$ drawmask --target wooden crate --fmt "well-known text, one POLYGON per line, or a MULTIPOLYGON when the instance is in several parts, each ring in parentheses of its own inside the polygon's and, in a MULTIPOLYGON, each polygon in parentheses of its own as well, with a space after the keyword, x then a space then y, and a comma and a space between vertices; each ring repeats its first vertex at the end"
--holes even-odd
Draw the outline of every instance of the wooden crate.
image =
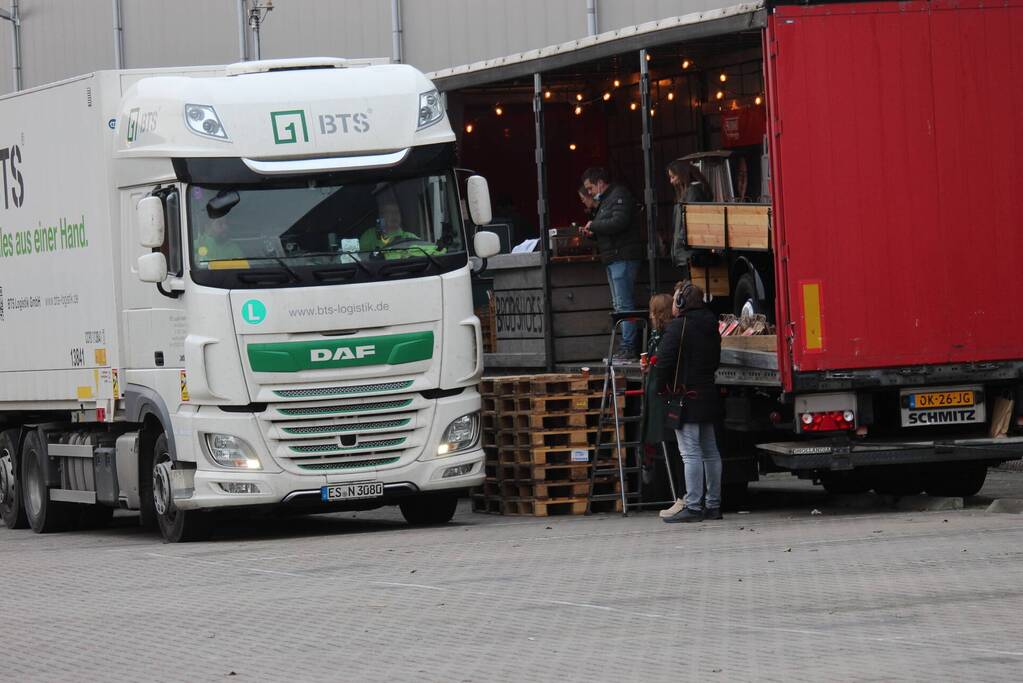
POLYGON ((726 207, 721 205, 686 204, 684 208, 685 214, 686 238, 690 247, 699 248, 719 248, 725 245, 726 207))
POLYGON ((770 207, 766 206, 736 204, 727 206, 726 213, 726 219, 728 231, 728 247, 738 249, 769 249, 771 241, 770 230, 770 207))
POLYGON ((728 296, 730 293, 728 270, 726 265, 717 265, 706 267, 693 265, 690 262, 690 275, 692 282, 700 287, 714 296, 728 296))

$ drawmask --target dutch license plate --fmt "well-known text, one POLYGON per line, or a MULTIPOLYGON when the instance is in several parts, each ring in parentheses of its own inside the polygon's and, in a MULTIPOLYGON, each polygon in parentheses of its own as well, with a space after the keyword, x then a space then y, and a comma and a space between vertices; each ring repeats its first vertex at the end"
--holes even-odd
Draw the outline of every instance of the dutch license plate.
POLYGON ((383 483, 377 482, 354 482, 356 483, 334 484, 321 487, 321 497, 324 502, 372 498, 382 496, 384 492, 384 488, 383 483))
POLYGON ((984 402, 978 401, 980 387, 956 388, 933 388, 926 390, 905 390, 901 391, 902 417, 902 426, 938 426, 942 425, 984 423, 986 418, 984 402))

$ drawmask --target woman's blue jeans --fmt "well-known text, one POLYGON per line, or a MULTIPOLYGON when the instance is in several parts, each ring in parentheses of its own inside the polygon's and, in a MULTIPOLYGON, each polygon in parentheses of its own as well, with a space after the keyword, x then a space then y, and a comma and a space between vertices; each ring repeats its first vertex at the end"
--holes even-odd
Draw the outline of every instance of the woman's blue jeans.
POLYGON ((678 443, 683 462, 686 491, 684 499, 685 507, 697 511, 702 510, 704 505, 708 508, 720 508, 721 504, 722 461, 717 447, 713 422, 684 424, 682 429, 675 430, 678 443))

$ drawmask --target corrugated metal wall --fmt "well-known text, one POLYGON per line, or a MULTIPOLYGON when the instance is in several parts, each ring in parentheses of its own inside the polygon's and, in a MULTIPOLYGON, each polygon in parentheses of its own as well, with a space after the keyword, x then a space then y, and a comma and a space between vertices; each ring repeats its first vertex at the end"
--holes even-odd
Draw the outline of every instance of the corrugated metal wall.
MULTIPOLYGON (((402 0, 405 60, 426 72, 543 47, 582 37, 587 33, 586 0, 402 0)), ((238 0, 122 0, 126 67, 178 66, 233 62, 239 59, 238 0)), ((277 0, 261 34, 262 58, 321 55, 355 57, 391 57, 391 0, 277 0)), ((114 67, 112 2, 108 0, 21 0, 23 67, 23 87, 31 87, 86 72, 114 67)), ((738 0, 597 0, 600 32, 662 18, 733 5, 738 0)), ((0 93, 12 90, 12 35, 10 22, 0 22, 0 93)))

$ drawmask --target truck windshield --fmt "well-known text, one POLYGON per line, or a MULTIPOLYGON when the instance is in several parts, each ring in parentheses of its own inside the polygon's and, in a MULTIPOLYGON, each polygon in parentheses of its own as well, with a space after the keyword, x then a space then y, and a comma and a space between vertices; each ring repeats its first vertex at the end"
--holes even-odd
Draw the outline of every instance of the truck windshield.
POLYGON ((449 271, 465 264, 467 259, 454 177, 444 173, 389 181, 323 185, 317 181, 266 186, 241 185, 236 187, 191 185, 188 192, 191 272, 200 283, 224 286, 238 285, 225 272, 213 278, 202 276, 213 271, 235 271, 239 283, 252 283, 255 270, 272 272, 263 285, 277 277, 280 285, 324 284, 318 273, 348 264, 354 278, 403 277, 449 271), (396 262, 407 262, 422 268, 380 268, 396 262), (249 272, 244 278, 238 272, 249 272))

